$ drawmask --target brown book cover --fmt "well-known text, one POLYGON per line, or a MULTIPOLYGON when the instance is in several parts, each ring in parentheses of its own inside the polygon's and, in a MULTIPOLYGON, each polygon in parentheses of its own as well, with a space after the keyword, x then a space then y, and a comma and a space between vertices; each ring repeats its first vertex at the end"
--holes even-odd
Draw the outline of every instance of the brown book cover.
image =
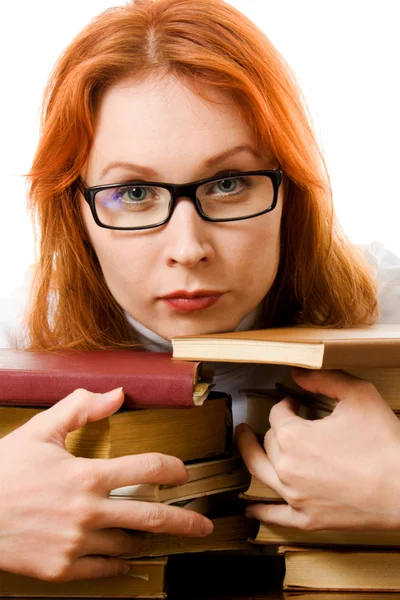
POLYGON ((199 362, 173 361, 170 353, 123 350, 61 350, 57 352, 27 351, 8 349, 0 349, 0 405, 51 406, 78 388, 83 388, 95 393, 102 393, 123 386, 125 395, 124 407, 129 408, 172 407, 190 407, 201 404, 207 396, 210 386, 209 380, 202 381, 201 366, 199 362))
POLYGON ((300 326, 204 335, 176 337, 172 339, 173 351, 173 358, 181 360, 264 363, 289 365, 315 369, 346 369, 362 367, 400 367, 400 324, 386 325, 377 324, 369 327, 338 329, 300 326))

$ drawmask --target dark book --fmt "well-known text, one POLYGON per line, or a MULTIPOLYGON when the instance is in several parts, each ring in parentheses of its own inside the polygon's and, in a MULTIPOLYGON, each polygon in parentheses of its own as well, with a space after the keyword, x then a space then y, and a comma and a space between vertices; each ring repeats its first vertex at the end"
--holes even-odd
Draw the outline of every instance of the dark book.
POLYGON ((211 387, 210 378, 202 373, 202 366, 199 362, 179 361, 171 360, 171 353, 123 350, 62 350, 55 352, 0 349, 0 405, 51 406, 78 388, 83 388, 95 393, 102 393, 123 386, 125 395, 124 406, 128 408, 172 407, 191 407, 201 405, 207 396, 211 387))

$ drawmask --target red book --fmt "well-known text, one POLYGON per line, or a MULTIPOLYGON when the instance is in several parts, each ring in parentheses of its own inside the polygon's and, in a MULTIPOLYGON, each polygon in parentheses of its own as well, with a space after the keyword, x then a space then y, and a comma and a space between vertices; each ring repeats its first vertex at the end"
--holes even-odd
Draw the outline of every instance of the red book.
POLYGON ((56 352, 28 351, 9 349, 0 349, 0 405, 39 406, 51 406, 78 388, 83 388, 93 392, 101 393, 123 386, 125 395, 124 408, 177 407, 190 407, 202 404, 211 386, 209 380, 202 378, 200 362, 172 361, 171 353, 123 350, 61 350, 56 352))

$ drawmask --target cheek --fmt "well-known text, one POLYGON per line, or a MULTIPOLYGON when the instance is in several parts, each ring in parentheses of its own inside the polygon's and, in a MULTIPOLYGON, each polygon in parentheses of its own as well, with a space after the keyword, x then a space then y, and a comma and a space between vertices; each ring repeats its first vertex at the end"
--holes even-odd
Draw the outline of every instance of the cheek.
POLYGON ((246 287, 259 288, 266 293, 271 285, 276 274, 279 262, 280 246, 280 237, 279 220, 274 219, 269 221, 263 217, 260 217, 260 222, 256 224, 256 220, 249 222, 248 230, 232 237, 234 237, 235 242, 231 247, 231 251, 230 262, 242 271, 240 275, 246 283, 246 287))
POLYGON ((107 244, 102 249, 96 250, 97 251, 104 275, 109 282, 118 281, 127 283, 131 282, 136 284, 145 282, 149 277, 153 270, 154 262, 153 254, 148 247, 144 248, 139 244, 125 243, 119 243, 115 244, 107 244))
POLYGON ((112 292, 117 292, 116 286, 122 289, 131 283, 135 285, 142 284, 147 281, 154 265, 154 258, 157 254, 147 238, 146 242, 139 236, 136 237, 98 228, 100 231, 89 231, 89 235, 100 264, 104 277, 112 292))

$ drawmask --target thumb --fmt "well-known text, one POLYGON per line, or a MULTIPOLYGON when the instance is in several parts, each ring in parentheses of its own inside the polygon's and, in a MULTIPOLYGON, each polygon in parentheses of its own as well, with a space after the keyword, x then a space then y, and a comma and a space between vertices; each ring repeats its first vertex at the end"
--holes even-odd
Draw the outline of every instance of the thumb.
POLYGON ((121 407, 124 399, 123 388, 120 387, 103 394, 99 393, 93 393, 84 389, 78 389, 55 404, 55 405, 39 414, 30 421, 35 426, 35 430, 46 439, 53 438, 56 433, 64 442, 67 433, 80 428, 88 422, 93 422, 104 418, 112 414, 121 407))
POLYGON ((339 370, 314 370, 304 369, 296 367, 292 371, 292 375, 295 382, 302 388, 315 394, 320 394, 339 402, 350 401, 354 402, 361 401, 364 405, 366 401, 371 398, 376 402, 376 398, 380 396, 377 390, 373 387, 371 383, 339 370))

